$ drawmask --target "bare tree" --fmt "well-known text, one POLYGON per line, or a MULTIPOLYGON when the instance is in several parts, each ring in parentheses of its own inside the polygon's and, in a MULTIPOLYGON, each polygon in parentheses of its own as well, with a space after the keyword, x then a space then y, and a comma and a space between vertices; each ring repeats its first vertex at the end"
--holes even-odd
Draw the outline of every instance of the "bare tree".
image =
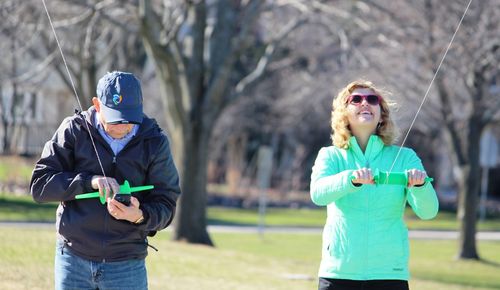
MULTIPOLYGON (((461 223, 460 230, 460 243, 458 257, 464 259, 479 259, 475 240, 477 217, 478 198, 480 187, 479 143, 482 133, 487 126, 500 118, 500 93, 493 88, 498 86, 500 55, 499 19, 500 15, 500 5, 494 1, 481 1, 472 6, 468 20, 465 25, 460 41, 462 42, 459 53, 454 53, 455 58, 447 67, 450 76, 443 74, 437 78, 437 84, 438 95, 441 102, 441 114, 457 163, 460 169, 458 178, 459 192, 458 218, 461 223), (461 104, 457 104, 457 99, 465 101, 461 104)), ((428 4, 431 12, 434 5, 430 0, 428 4)), ((459 12, 453 6, 450 10, 459 12)))
POLYGON ((29 50, 36 46, 37 35, 40 30, 40 19, 37 15, 32 13, 32 7, 29 2, 22 3, 15 1, 5 1, 0 4, 0 15, 3 20, 0 25, 0 36, 3 40, 0 46, 0 50, 4 56, 0 61, 0 111, 2 126, 2 146, 1 151, 5 154, 16 153, 14 148, 18 140, 21 136, 20 131, 25 130, 26 126, 25 119, 29 107, 27 104, 33 96, 26 93, 32 84, 40 80, 32 71, 38 71, 41 67, 45 66, 42 60, 39 65, 33 65, 33 60, 29 54, 29 50))
MULTIPOLYGON (((217 161, 219 171, 227 165, 226 183, 239 184, 246 188, 251 177, 248 172, 242 181, 242 174, 233 174, 234 163, 239 164, 244 157, 247 164, 236 166, 238 171, 251 166, 252 157, 258 144, 270 145, 271 141, 276 146, 272 185, 280 189, 284 199, 291 190, 306 190, 309 183, 309 170, 320 147, 331 144, 329 120, 332 100, 336 92, 347 83, 358 77, 359 73, 367 70, 366 56, 363 55, 364 48, 358 46, 362 39, 370 35, 371 28, 356 11, 354 2, 339 2, 335 6, 315 1, 279 1, 282 5, 289 4, 296 8, 302 13, 310 15, 309 20, 298 28, 288 37, 282 41, 266 71, 265 75, 256 87, 247 93, 250 98, 244 98, 237 101, 230 106, 215 128, 214 137, 218 142, 212 142, 213 153, 211 162, 217 161), (236 143, 231 141, 239 138, 249 141, 236 143), (233 146, 244 146, 248 147, 234 150, 233 146)), ((280 13, 273 13, 271 17, 264 17, 260 24, 269 27, 279 26, 280 21, 279 17, 291 17, 289 12, 281 8, 280 13)))
MULTIPOLYGON (((499 78, 500 42, 499 32, 500 6, 497 1, 480 1, 472 3, 436 79, 427 104, 422 110, 427 118, 420 118, 416 125, 426 124, 430 127, 443 128, 447 137, 448 148, 454 155, 459 196, 458 212, 457 216, 460 222, 460 243, 458 257, 465 259, 479 259, 475 237, 480 176, 479 157, 479 141, 484 128, 500 118, 499 78)), ((438 65, 449 42, 469 1, 447 2, 428 0, 421 2, 414 2, 410 5, 386 5, 377 1, 364 1, 375 12, 391 17, 391 26, 382 27, 386 37, 395 43, 393 51, 397 56, 392 59, 402 59, 401 52, 406 56, 406 62, 392 65, 391 69, 397 68, 398 74, 389 74, 396 82, 404 93, 417 97, 412 103, 419 104, 432 77, 436 72, 438 65), (407 72, 402 74, 399 70, 407 72)), ((379 67, 388 67, 379 62, 379 67)))
MULTIPOLYGON (((129 23, 138 23, 134 12, 136 7, 128 4, 122 5, 113 1, 87 2, 73 0, 67 1, 50 2, 48 9, 65 56, 69 70, 74 79, 75 89, 84 110, 91 105, 91 98, 95 95, 95 91, 99 74, 105 72, 110 68, 114 70, 123 69, 131 70, 137 73, 141 73, 145 62, 145 52, 139 37, 137 26, 129 23)), ((31 49, 32 55, 37 58, 42 58, 45 54, 59 50, 47 21, 46 28, 40 35, 43 50, 37 49, 31 49)), ((56 58, 52 63, 54 70, 69 90, 74 91, 71 81, 61 58, 56 58)))
POLYGON ((223 110, 262 75, 273 54, 277 43, 302 22, 303 18, 295 17, 283 26, 281 30, 267 39, 259 38, 257 21, 263 9, 265 1, 190 1, 181 3, 175 1, 159 3, 143 0, 140 3, 141 31, 149 54, 154 61, 162 95, 166 104, 168 122, 174 149, 181 175, 182 194, 176 216, 174 239, 194 243, 213 245, 206 229, 206 184, 208 145, 212 130, 216 120, 223 110))
MULTIPOLYGON (((98 74, 110 68, 131 70, 140 74, 145 64, 146 56, 138 30, 136 13, 137 6, 129 5, 120 5, 112 1, 89 2, 75 1, 47 1, 47 6, 63 50, 82 108, 85 109, 91 105, 91 98, 95 93, 98 74)), ((0 12, 3 20, 0 26, 0 35, 4 41, 0 45, 0 49, 6 57, 0 60, 1 71, 0 76, 2 96, 0 100, 2 127, 3 152, 8 153, 12 146, 20 141, 14 138, 22 138, 23 124, 27 110, 32 110, 36 98, 42 95, 32 93, 44 86, 40 84, 55 71, 69 91, 73 92, 73 86, 63 63, 43 6, 39 1, 20 1, 3 1, 0 5, 0 12)), ((44 88, 57 86, 52 83, 44 88)))

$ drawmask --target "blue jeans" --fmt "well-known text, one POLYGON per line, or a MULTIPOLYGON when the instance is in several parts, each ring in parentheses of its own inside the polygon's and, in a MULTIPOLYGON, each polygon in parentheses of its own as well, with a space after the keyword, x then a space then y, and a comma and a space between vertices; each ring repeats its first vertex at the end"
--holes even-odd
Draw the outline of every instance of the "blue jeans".
POLYGON ((117 262, 95 262, 81 258, 72 253, 70 249, 58 240, 56 245, 55 264, 55 289, 58 290, 93 290, 97 289, 104 290, 147 290, 147 274, 144 259, 136 260, 129 260, 117 262))

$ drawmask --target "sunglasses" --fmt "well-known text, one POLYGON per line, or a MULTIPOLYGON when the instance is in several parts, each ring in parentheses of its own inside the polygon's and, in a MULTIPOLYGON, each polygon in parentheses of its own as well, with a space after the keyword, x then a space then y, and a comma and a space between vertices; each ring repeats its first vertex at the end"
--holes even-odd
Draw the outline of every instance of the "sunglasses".
POLYGON ((379 105, 381 100, 381 98, 377 95, 372 94, 366 95, 357 94, 353 95, 350 95, 348 98, 347 102, 350 104, 356 105, 357 106, 362 104, 363 100, 366 100, 367 103, 373 106, 379 105))

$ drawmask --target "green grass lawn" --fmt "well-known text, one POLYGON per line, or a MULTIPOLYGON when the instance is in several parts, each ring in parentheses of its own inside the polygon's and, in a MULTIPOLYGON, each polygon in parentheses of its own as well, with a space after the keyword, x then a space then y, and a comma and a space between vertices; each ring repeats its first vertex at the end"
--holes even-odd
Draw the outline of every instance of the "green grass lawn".
MULTIPOLYGON (((151 251, 147 260, 150 289, 260 289, 317 289, 316 274, 320 259, 321 234, 267 233, 263 236, 245 233, 210 233, 217 248, 172 242, 169 231, 163 231, 149 241, 159 249, 159 253, 151 251)), ((500 289, 500 242, 478 241, 478 251, 484 261, 458 261, 454 259, 457 249, 457 241, 411 240, 410 268, 412 273, 411 290, 430 289, 446 290, 485 289, 500 289)), ((37 228, 30 227, 18 228, 0 225, 0 231, 3 237, 0 241, 0 289, 52 289, 55 230, 52 226, 37 228)), ((16 196, 0 193, 0 221, 39 221, 54 222, 57 203, 37 204, 28 196, 16 196)), ((326 216, 326 208, 308 209, 271 209, 266 210, 265 225, 272 226, 322 227, 326 216)), ((259 220, 257 209, 242 209, 210 207, 208 211, 208 223, 214 225, 257 225, 259 220)), ((408 208, 406 219, 409 229, 430 229, 457 230, 458 226, 454 213, 441 211, 435 219, 428 221, 419 220, 408 208)), ((0 182, 14 179, 24 184, 31 173, 31 166, 20 166, 16 160, 0 163, 0 182)), ((500 230, 500 217, 478 223, 478 230, 500 230)))
MULTIPOLYGON (((172 242, 169 231, 163 231, 149 241, 158 248, 160 252, 151 251, 147 259, 149 283, 152 290, 159 289, 215 289, 219 290, 230 289, 284 289, 317 289, 316 274, 320 258, 321 234, 266 234, 262 237, 256 234, 240 233, 211 233, 216 248, 172 242)), ((488 257, 486 262, 468 261, 457 261, 453 259, 456 241, 432 241, 412 240, 410 266, 412 277, 410 284, 412 290, 426 289, 452 290, 473 289, 500 289, 500 242, 479 242, 478 247, 483 257, 488 257)), ((53 289, 53 265, 55 234, 51 227, 35 228, 16 228, 3 226, 0 230, 5 238, 0 240, 0 289, 53 289)))
POLYGON ((43 222, 51 222, 55 221, 55 212, 57 207, 57 203, 38 204, 32 200, 31 196, 16 196, 8 194, 0 194, 0 221, 21 221, 32 222, 36 221, 43 222))
MULTIPOLYGON (((321 234, 289 234, 267 233, 262 237, 256 234, 240 233, 211 233, 216 248, 172 242, 169 238, 170 233, 166 231, 151 239, 151 243, 160 249, 158 253, 151 251, 148 260, 148 270, 151 289, 316 289, 316 273, 320 260, 321 234)), ((411 289, 500 289, 500 242, 478 241, 478 251, 485 261, 454 261, 457 248, 457 241, 436 241, 412 240, 410 266, 412 274, 411 289)), ((5 238, 0 240, 0 289, 51 289, 53 281, 54 230, 50 225, 39 229, 29 228, 17 228, 2 226, 0 230, 5 238)), ((17 196, 2 194, 0 198, 0 221, 54 221, 56 203, 35 204, 29 196, 17 196)), ((317 209, 268 209, 265 220, 266 225, 285 226, 322 227, 326 214, 325 208, 317 209)), ((257 210, 212 207, 208 209, 208 224, 225 225, 255 225, 259 222, 257 210)), ((457 223, 453 213, 442 212, 433 221, 419 221, 408 211, 407 219, 410 229, 456 229, 457 223)), ((500 221, 495 218, 479 224, 481 230, 500 230, 500 221)))
POLYGON ((20 157, 14 156, 5 157, 7 156, 0 156, 0 182, 3 183, 12 182, 22 184, 29 184, 32 173, 34 167, 35 159, 28 159, 20 157))
MULTIPOLYGON (((15 196, 7 194, 0 194, 0 221, 38 221, 53 222, 55 219, 55 211, 57 203, 38 204, 33 201, 30 196, 15 196)), ((304 209, 295 209, 269 208, 264 219, 266 225, 273 226, 322 227, 325 221, 326 215, 326 208, 304 209)), ((243 209, 219 207, 208 207, 208 224, 215 225, 243 225, 254 226, 258 224, 259 220, 258 209, 243 209)), ((458 230, 458 223, 454 213, 441 211, 435 219, 431 220, 419 220, 408 207, 406 214, 406 221, 409 229, 450 230, 458 230)), ((482 231, 500 231, 500 218, 490 218, 483 222, 478 222, 478 229, 482 231)))

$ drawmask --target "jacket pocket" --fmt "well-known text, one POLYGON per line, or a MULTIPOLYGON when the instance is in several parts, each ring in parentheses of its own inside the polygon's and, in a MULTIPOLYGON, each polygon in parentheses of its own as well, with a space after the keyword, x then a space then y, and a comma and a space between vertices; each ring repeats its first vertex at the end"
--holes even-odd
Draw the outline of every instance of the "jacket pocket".
POLYGON ((339 257, 343 256, 344 255, 348 252, 347 250, 349 247, 350 243, 346 236, 336 233, 332 235, 332 238, 328 247, 328 249, 330 256, 339 257))
MULTIPOLYGON (((359 227, 359 224, 352 224, 343 218, 336 221, 331 227, 331 233, 328 251, 329 257, 329 263, 331 270, 339 273, 350 274, 361 273, 366 258, 365 254, 366 246, 366 237, 363 231, 363 227, 359 227)), ((359 223, 359 220, 355 222, 359 223)))

